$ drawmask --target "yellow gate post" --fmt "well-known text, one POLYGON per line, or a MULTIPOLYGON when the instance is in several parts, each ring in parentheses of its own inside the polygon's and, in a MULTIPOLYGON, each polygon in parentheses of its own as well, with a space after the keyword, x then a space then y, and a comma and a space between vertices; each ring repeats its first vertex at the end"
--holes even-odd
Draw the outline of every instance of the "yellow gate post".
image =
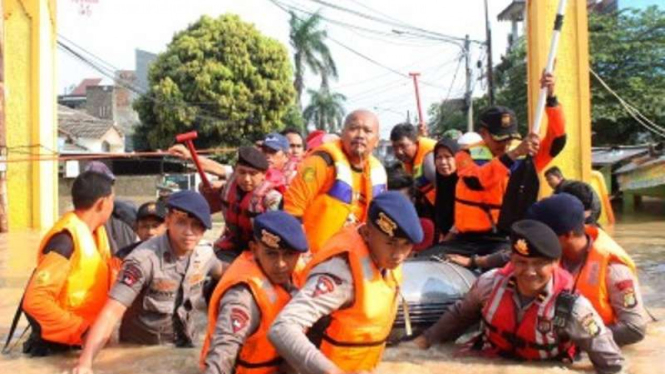
MULTIPOLYGON (((563 107, 566 120, 567 143, 563 152, 552 163, 560 167, 566 178, 589 181, 591 174, 591 135, 588 26, 586 0, 570 0, 567 7, 555 68, 555 75, 557 80, 556 91, 559 101, 563 107)), ((527 57, 529 112, 530 123, 533 122, 540 86, 539 81, 546 64, 558 1, 550 0, 527 0, 527 57)), ((550 191, 546 183, 540 183, 546 190, 541 189, 541 195, 546 191, 550 191)), ((547 129, 543 125, 541 132, 547 129)))
MULTIPOLYGON (((35 156, 57 152, 57 125, 55 75, 56 21, 56 0, 2 0, 4 7, 5 64, 4 68, 6 103, 6 130, 8 158, 24 158, 28 155, 35 156)), ((9 229, 24 228, 48 228, 57 217, 58 196, 57 189, 58 166, 56 161, 32 161, 7 164, 8 203, 9 207, 9 229)))

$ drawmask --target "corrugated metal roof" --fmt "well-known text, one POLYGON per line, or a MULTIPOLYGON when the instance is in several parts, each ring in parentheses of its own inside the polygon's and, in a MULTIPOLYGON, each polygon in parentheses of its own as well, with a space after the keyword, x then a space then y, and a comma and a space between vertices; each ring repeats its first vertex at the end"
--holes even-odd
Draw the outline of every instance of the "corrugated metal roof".
POLYGON ((624 161, 646 154, 648 151, 648 146, 637 146, 633 147, 624 147, 602 148, 596 148, 592 150, 592 165, 600 167, 610 165, 624 161))
POLYGON ((643 168, 647 168, 661 163, 665 163, 665 155, 661 155, 661 156, 654 158, 644 162, 638 163, 633 162, 623 166, 616 170, 614 174, 624 174, 639 169, 643 168))

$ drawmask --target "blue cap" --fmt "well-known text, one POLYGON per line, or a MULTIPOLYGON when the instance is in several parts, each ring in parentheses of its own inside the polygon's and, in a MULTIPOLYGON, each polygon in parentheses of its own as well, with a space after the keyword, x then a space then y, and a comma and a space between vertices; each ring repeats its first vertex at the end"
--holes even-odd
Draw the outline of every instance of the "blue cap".
POLYGON ((167 207, 170 209, 176 209, 187 213, 196 218, 208 229, 212 228, 210 208, 209 205, 203 196, 195 191, 185 190, 172 194, 167 201, 167 207))
POLYGON ((275 151, 281 151, 288 152, 290 146, 287 138, 279 133, 271 133, 267 135, 262 144, 263 147, 267 147, 275 151))
POLYGON ((115 175, 110 170, 107 165, 99 161, 90 161, 86 166, 84 170, 86 172, 90 171, 99 173, 104 175, 111 179, 113 181, 117 180, 116 179, 115 175))
POLYGON ((253 230, 255 239, 267 246, 275 249, 280 248, 293 250, 299 252, 308 252, 308 243, 300 222, 292 216, 285 212, 281 211, 271 211, 262 214, 256 217, 253 224, 253 230))
POLYGON ((391 237, 398 237, 405 238, 415 244, 422 242, 424 236, 418 215, 413 204, 401 193, 394 191, 389 191, 380 194, 373 198, 369 208, 368 221, 385 234, 391 237))
POLYGON ((559 236, 567 233, 576 229, 583 228, 585 219, 584 214, 584 207, 580 200, 572 195, 565 193, 561 193, 542 200, 532 205, 527 212, 526 218, 540 221, 548 226, 559 236))

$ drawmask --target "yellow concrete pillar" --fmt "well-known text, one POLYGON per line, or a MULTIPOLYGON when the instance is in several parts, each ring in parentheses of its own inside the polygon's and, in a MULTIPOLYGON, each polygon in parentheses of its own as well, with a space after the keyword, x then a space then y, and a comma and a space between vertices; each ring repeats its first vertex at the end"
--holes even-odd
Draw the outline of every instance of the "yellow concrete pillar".
MULTIPOLYGON (((564 151, 551 164, 559 166, 567 178, 589 181, 591 177, 591 128, 588 33, 587 0, 569 0, 565 16, 555 68, 557 82, 556 93, 564 110, 566 121, 567 141, 564 151)), ((540 87, 539 81, 547 60, 555 17, 559 0, 528 0, 527 5, 527 39, 529 116, 533 122, 540 87)), ((541 189, 541 193, 549 194, 549 188, 546 183, 540 183, 547 191, 541 189)), ((543 135, 547 126, 542 126, 543 135)))
MULTIPOLYGON (((29 156, 50 155, 57 150, 57 124, 55 78, 56 17, 55 0, 2 0, 4 5, 5 33, 6 123, 8 158, 25 158, 29 156)), ((57 216, 57 161, 36 161, 9 163, 7 172, 8 188, 9 220, 10 229, 23 228, 46 228, 53 224, 57 216)))

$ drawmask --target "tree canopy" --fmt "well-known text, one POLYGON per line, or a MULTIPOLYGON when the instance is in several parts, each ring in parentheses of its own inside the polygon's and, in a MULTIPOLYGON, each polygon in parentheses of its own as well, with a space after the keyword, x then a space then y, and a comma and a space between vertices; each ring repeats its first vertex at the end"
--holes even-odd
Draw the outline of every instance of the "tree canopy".
POLYGON ((164 53, 160 54, 149 70, 149 90, 134 103, 141 121, 134 135, 140 148, 164 148, 172 144, 176 134, 193 130, 198 131, 197 147, 209 147, 249 143, 266 133, 281 127, 283 119, 294 102, 295 93, 292 82, 292 71, 286 47, 279 42, 262 35, 253 25, 243 22, 237 15, 223 15, 218 18, 204 17, 175 35, 164 53))
MULTIPOLYGON (((661 127, 665 127, 665 12, 654 7, 643 10, 625 10, 617 13, 603 14, 591 13, 589 17, 590 67, 620 96, 661 127)), ((632 144, 645 141, 663 139, 648 131, 629 115, 616 98, 603 87, 598 80, 591 76, 592 124, 593 145, 632 144)), ((528 113, 526 77, 526 43, 521 39, 495 68, 496 104, 509 107, 515 111, 522 132, 526 131, 528 113)), ((450 128, 466 129, 466 117, 458 115, 463 109, 452 107, 449 102, 430 107, 431 125, 438 133, 450 128)), ((487 98, 474 99, 474 113, 476 117, 487 104, 487 98)))

